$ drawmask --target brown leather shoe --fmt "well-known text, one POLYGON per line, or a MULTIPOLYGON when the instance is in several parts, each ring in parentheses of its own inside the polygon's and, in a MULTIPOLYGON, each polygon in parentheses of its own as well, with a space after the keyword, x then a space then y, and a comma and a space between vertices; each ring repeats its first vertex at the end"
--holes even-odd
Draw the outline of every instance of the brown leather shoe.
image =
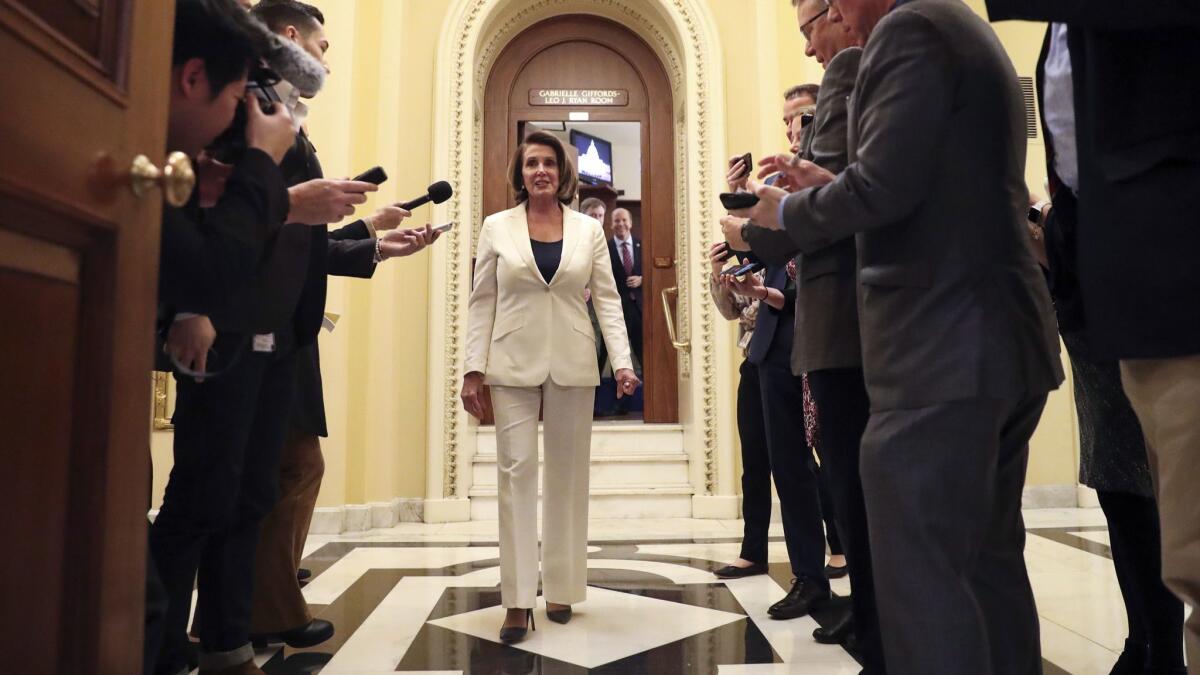
POLYGON ((199 669, 199 675, 265 675, 264 671, 257 667, 252 659, 238 665, 214 670, 199 669))

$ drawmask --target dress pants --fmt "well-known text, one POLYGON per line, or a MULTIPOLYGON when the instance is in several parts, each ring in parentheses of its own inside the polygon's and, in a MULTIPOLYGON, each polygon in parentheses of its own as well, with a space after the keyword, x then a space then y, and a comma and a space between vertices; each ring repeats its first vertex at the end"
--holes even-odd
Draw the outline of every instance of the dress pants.
POLYGON ((1197 497, 1196 481, 1200 473, 1200 355, 1179 358, 1123 360, 1121 364, 1122 383, 1146 435, 1148 457, 1157 497, 1161 525, 1163 578, 1168 588, 1193 609, 1184 629, 1189 673, 1200 674, 1200 501, 1197 497))
POLYGON ((875 597, 867 515, 860 472, 860 445, 869 417, 869 401, 862 370, 846 368, 813 371, 808 373, 808 380, 818 411, 821 434, 821 477, 828 483, 835 506, 836 518, 846 556, 852 592, 851 597, 856 635, 866 673, 876 675, 886 672, 875 597))
POLYGON ((780 503, 785 540, 793 574, 798 579, 804 579, 816 587, 828 589, 829 583, 825 573, 825 538, 819 494, 819 482, 813 455, 806 442, 803 408, 803 380, 790 371, 790 343, 787 350, 772 348, 764 362, 758 368, 771 470, 780 503))
POLYGON ((1125 492, 1098 491, 1098 498, 1108 524, 1112 559, 1126 610, 1129 641, 1145 647, 1147 654, 1146 668, 1168 669, 1183 667, 1183 631, 1184 605, 1167 589, 1162 580, 1161 541, 1157 507, 1153 499, 1125 492))
POLYGON ((771 482, 771 466, 764 423, 764 413, 757 366, 744 360, 740 369, 741 376, 737 393, 737 421, 741 448, 742 470, 742 512, 744 524, 744 533, 739 557, 752 563, 768 563, 768 535, 772 505, 771 482))
POLYGON ((273 507, 277 496, 278 462, 294 393, 296 365, 294 350, 281 353, 245 352, 227 372, 198 384, 188 377, 178 377, 173 466, 159 514, 150 530, 151 551, 167 594, 167 608, 158 673, 177 673, 187 662, 187 626, 194 580, 198 588, 197 631, 201 641, 201 667, 216 669, 242 663, 253 656, 249 638, 255 555, 261 518, 273 507))
POLYGON ((544 450, 543 512, 544 534, 541 559, 544 599, 555 604, 571 605, 586 600, 590 446, 595 387, 561 387, 549 379, 540 387, 491 386, 490 390, 496 425, 499 505, 499 537, 502 603, 506 609, 535 607, 539 574, 538 521, 538 409, 544 406, 544 450))
POLYGON ((1046 403, 1045 393, 1016 402, 993 399, 969 399, 913 409, 872 412, 863 437, 860 466, 869 527, 875 588, 888 670, 893 673, 931 675, 998 675, 1042 673, 1038 618, 1023 556, 1025 530, 1020 509, 1028 457, 1028 444, 1046 403))
POLYGON ((297 575, 325 467, 318 436, 290 427, 282 450, 279 468, 279 498, 274 508, 262 521, 255 563, 254 599, 250 634, 276 634, 308 625, 313 619, 298 582, 297 575))

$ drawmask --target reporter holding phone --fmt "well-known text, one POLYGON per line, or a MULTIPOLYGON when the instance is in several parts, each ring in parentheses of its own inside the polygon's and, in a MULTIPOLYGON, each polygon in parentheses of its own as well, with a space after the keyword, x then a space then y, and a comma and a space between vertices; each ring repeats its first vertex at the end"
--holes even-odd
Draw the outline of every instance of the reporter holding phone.
POLYGON ((497 431, 501 581, 502 601, 508 612, 499 636, 504 643, 524 639, 536 603, 539 569, 537 520, 539 407, 544 406, 545 438, 543 585, 548 618, 563 624, 571 619, 571 606, 586 599, 588 480, 593 401, 599 378, 593 332, 583 297, 588 287, 617 378, 618 397, 632 395, 640 383, 632 368, 630 347, 603 229, 599 222, 565 207, 576 195, 578 179, 560 141, 546 132, 534 132, 518 148, 509 171, 518 206, 486 218, 481 231, 468 314, 467 356, 461 397, 467 412, 480 419, 484 413, 483 384, 490 384, 497 431))

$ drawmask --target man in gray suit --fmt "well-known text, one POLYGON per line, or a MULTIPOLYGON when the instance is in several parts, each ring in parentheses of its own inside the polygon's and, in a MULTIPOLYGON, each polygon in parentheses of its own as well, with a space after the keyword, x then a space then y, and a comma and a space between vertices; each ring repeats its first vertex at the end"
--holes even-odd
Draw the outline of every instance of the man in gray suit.
MULTIPOLYGON (((850 570, 853 610, 831 624, 817 629, 813 638, 825 643, 850 641, 850 625, 854 626, 854 640, 867 674, 885 673, 883 649, 880 638, 871 565, 867 518, 859 467, 860 442, 869 417, 869 402, 863 378, 858 321, 855 238, 849 235, 828 246, 798 255, 798 246, 787 232, 743 223, 730 215, 721 222, 735 248, 747 247, 767 264, 779 264, 795 254, 799 281, 796 302, 796 333, 790 365, 796 376, 806 372, 820 419, 822 470, 833 494, 838 526, 850 570)), ((824 0, 794 0, 801 32, 807 43, 806 53, 826 67, 813 119, 804 132, 798 157, 838 174, 847 166, 847 98, 852 94, 862 54, 862 37, 830 21, 824 0)), ((793 158, 782 154, 763 162, 769 172, 793 158)), ((786 184, 786 172, 779 179, 786 184)))
POLYGON ((1049 295, 1025 235, 1024 130, 1022 97, 1013 67, 991 28, 959 0, 833 0, 828 19, 868 37, 848 112, 849 165, 837 176, 809 162, 787 170, 792 183, 805 188, 790 195, 771 186, 753 186, 762 201, 746 213, 759 225, 778 230, 780 221, 803 251, 811 251, 856 234, 862 356, 872 414, 862 440, 861 467, 887 668, 896 673, 947 674, 1038 673, 1041 668, 1037 614, 1022 555, 1025 535, 1020 509, 1030 439, 1049 394, 1063 379, 1049 295))

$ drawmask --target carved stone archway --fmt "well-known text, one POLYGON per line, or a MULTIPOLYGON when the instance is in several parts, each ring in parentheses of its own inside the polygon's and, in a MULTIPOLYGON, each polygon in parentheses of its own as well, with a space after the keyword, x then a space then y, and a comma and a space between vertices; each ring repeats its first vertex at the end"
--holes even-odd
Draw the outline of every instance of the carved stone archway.
POLYGON ((425 519, 430 522, 469 519, 467 464, 474 452, 474 428, 458 401, 472 253, 481 218, 482 93, 493 62, 508 41, 531 25, 555 15, 575 13, 595 14, 624 24, 655 50, 668 72, 675 99, 677 232, 676 251, 679 273, 678 331, 691 341, 691 351, 680 356, 681 421, 690 453, 695 517, 736 518, 737 503, 733 455, 733 404, 727 394, 734 380, 731 359, 722 357, 734 347, 727 331, 717 329, 715 312, 707 296, 708 265, 703 253, 716 225, 716 196, 723 184, 724 136, 723 68, 716 26, 705 5, 692 0, 457 0, 448 13, 438 53, 436 81, 450 83, 438 90, 435 108, 434 175, 447 177, 457 188, 454 198, 437 208, 437 217, 461 223, 441 246, 433 248, 430 319, 428 442, 425 519))

